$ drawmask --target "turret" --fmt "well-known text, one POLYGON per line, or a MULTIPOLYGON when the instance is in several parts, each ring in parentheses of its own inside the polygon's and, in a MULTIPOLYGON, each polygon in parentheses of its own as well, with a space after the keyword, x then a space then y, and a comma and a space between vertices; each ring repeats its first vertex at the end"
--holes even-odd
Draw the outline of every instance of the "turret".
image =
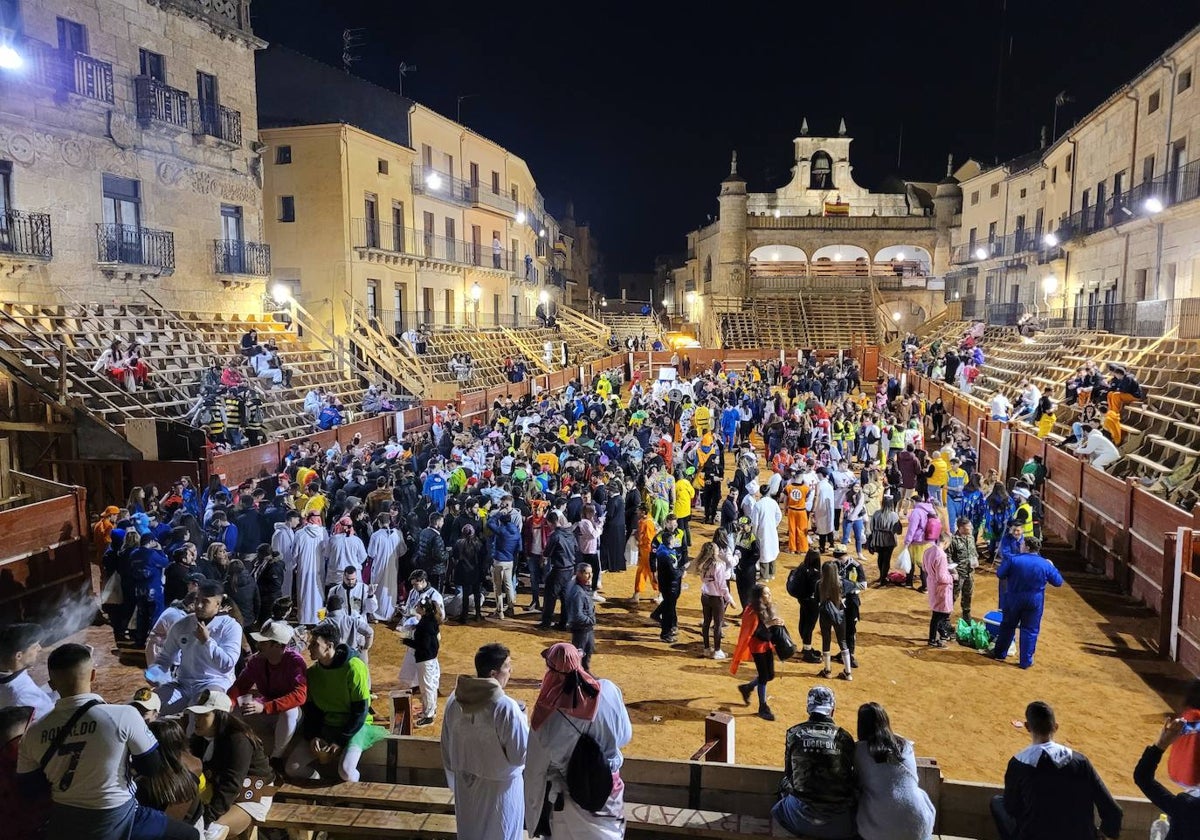
POLYGON ((732 155, 730 174, 722 181, 719 196, 719 221, 718 262, 713 271, 713 293, 720 296, 743 296, 746 276, 746 235, 748 214, 746 181, 737 172, 737 156, 735 150, 732 155))

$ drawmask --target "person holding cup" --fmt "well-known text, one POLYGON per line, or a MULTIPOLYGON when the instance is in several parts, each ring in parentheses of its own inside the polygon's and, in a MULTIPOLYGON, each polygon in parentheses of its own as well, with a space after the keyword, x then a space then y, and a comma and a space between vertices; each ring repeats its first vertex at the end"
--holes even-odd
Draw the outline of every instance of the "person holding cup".
POLYGON ((228 692, 235 706, 235 713, 259 734, 273 733, 269 757, 277 771, 281 771, 283 758, 300 724, 301 709, 307 698, 307 666, 302 656, 291 646, 295 631, 285 621, 266 621, 258 632, 251 632, 250 636, 258 644, 258 651, 248 659, 245 667, 228 692))

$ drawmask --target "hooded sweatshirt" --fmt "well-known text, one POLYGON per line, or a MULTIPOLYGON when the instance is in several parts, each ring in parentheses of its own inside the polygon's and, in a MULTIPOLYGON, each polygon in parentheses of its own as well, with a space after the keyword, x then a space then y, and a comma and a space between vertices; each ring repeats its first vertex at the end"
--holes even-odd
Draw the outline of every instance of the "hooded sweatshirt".
POLYGON ((333 660, 328 667, 314 662, 307 671, 307 699, 303 708, 303 730, 306 738, 320 737, 344 747, 361 728, 373 722, 369 709, 370 695, 370 680, 367 667, 355 651, 343 644, 337 646, 333 660))

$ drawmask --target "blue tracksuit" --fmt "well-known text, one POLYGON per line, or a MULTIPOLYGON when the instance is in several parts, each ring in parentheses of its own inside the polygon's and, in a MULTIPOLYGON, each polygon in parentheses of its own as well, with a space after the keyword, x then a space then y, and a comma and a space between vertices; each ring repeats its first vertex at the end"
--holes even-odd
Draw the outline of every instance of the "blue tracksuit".
POLYGON ((1048 560, 1035 553, 1018 553, 1005 557, 997 571, 997 576, 1008 583, 1008 588, 1003 618, 996 642, 995 657, 1003 660, 1011 644, 1018 625, 1021 631, 1020 640, 1020 667, 1028 668, 1032 666, 1044 605, 1044 591, 1047 584, 1058 587, 1063 585, 1063 579, 1057 568, 1048 560))
POLYGON ((430 499, 439 512, 443 512, 447 501, 448 489, 446 478, 439 473, 435 472, 428 475, 423 483, 422 494, 430 499))
POLYGON ((721 428, 727 450, 732 448, 740 419, 740 413, 736 406, 728 406, 723 411, 721 415, 721 428))

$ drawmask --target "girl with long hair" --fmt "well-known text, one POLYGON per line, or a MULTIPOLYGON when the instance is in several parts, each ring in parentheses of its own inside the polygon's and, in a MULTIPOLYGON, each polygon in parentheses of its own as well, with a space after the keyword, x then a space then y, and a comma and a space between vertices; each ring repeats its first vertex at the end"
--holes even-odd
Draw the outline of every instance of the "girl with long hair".
POLYGON ((274 774, 259 737, 239 718, 231 714, 232 703, 227 693, 217 689, 207 689, 201 693, 196 704, 187 708, 194 733, 190 746, 192 754, 202 760, 206 782, 212 790, 211 798, 203 808, 203 817, 210 830, 214 824, 227 826, 229 836, 242 835, 252 824, 264 822, 271 803, 271 795, 260 795, 273 784, 274 774), (249 787, 243 784, 250 779, 249 787))
POLYGON ((823 667, 818 676, 825 678, 831 677, 831 637, 836 636, 839 648, 839 657, 843 663, 843 670, 838 677, 847 681, 852 680, 852 667, 851 654, 846 639, 844 587, 847 583, 841 576, 836 562, 830 561, 822 563, 818 590, 819 604, 819 621, 822 643, 822 655, 823 667))
POLYGON ((770 627, 783 623, 776 613, 769 588, 764 583, 757 583, 753 587, 741 619, 741 628, 730 668, 731 675, 736 675, 741 662, 753 660, 757 675, 748 682, 738 686, 744 704, 749 705, 751 695, 757 691, 759 703, 758 716, 768 721, 776 720, 767 703, 767 684, 775 678, 774 649, 770 639, 770 627))
POLYGON ((200 793, 201 777, 203 770, 202 762, 189 752, 186 733, 178 721, 170 717, 149 722, 148 726, 158 743, 159 766, 153 775, 137 777, 136 796, 139 804, 165 812, 168 817, 194 824, 201 811, 200 793))
POLYGON ((812 646, 814 630, 818 622, 819 610, 819 586, 821 575, 821 555, 817 549, 811 548, 806 552, 803 564, 789 574, 787 592, 797 599, 800 608, 799 625, 799 634, 802 645, 801 659, 805 662, 814 663, 821 661, 821 656, 812 646))
POLYGON ((721 647, 726 608, 733 600, 729 585, 734 573, 734 564, 729 552, 715 541, 710 541, 701 546, 697 569, 701 579, 701 601, 703 613, 702 633, 704 644, 704 655, 720 661, 727 658, 721 647), (712 629, 712 646, 708 645, 710 625, 712 629))
POLYGON ((992 489, 986 500, 986 509, 984 521, 984 535, 988 545, 988 564, 995 564, 997 547, 1007 530, 1008 522, 1014 517, 1016 510, 1016 504, 1008 493, 1003 481, 997 480, 993 485, 992 489))
POLYGON ((899 517, 895 511, 895 505, 891 496, 885 496, 881 507, 871 518, 872 543, 876 556, 879 575, 876 585, 881 586, 887 585, 891 561, 897 542, 897 536, 902 530, 899 517))
POLYGON ((928 840, 932 835, 936 812, 927 794, 920 788, 912 743, 893 733, 887 711, 879 703, 869 702, 859 707, 857 721, 857 741, 854 760, 860 795, 856 814, 857 834, 863 840, 928 840))

